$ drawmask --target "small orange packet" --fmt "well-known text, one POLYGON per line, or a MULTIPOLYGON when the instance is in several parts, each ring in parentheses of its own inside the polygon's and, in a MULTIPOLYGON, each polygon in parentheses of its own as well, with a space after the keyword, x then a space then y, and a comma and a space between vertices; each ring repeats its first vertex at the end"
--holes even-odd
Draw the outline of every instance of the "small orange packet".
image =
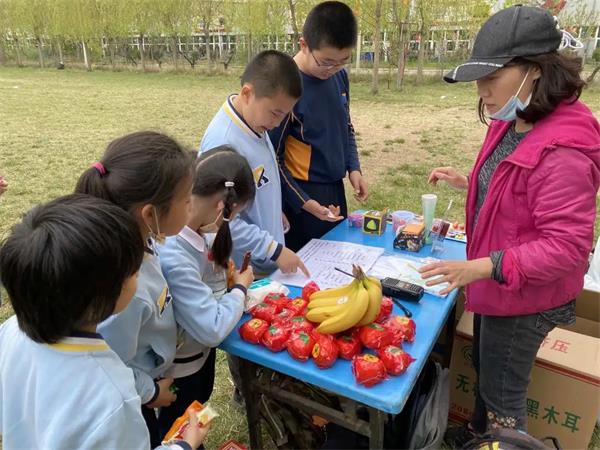
POLYGON ((204 426, 208 425, 214 418, 218 417, 218 415, 209 405, 203 405, 199 402, 195 400, 188 407, 182 415, 176 419, 164 438, 162 443, 164 445, 173 440, 179 440, 183 439, 183 434, 189 425, 188 417, 190 412, 193 412, 197 416, 199 425, 204 426))

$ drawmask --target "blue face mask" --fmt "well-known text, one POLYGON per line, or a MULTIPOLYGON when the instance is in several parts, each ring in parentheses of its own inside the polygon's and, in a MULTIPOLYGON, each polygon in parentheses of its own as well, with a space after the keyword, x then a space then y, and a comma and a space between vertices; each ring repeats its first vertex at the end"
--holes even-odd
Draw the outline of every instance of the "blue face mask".
POLYGON ((526 102, 521 101, 518 96, 526 80, 529 73, 529 70, 528 70, 516 94, 511 97, 500 110, 490 116, 490 118, 498 120, 506 121, 510 122, 516 120, 517 116, 517 111, 524 111, 529 104, 532 97, 531 93, 525 101, 526 102))

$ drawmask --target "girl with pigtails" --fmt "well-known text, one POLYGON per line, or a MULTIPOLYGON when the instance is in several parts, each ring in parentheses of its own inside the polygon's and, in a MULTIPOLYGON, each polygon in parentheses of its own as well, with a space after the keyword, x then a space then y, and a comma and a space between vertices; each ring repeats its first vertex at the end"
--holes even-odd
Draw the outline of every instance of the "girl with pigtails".
POLYGON ((168 375, 174 378, 177 389, 177 400, 168 407, 160 409, 159 420, 161 434, 166 432, 177 417, 181 415, 194 399, 204 404, 212 394, 215 372, 215 348, 233 331, 243 314, 246 291, 254 278, 252 267, 241 272, 233 271, 233 286, 227 290, 227 273, 233 246, 229 224, 255 197, 255 185, 252 172, 245 158, 227 146, 221 146, 202 154, 195 163, 190 220, 178 235, 167 239, 161 250, 161 266, 173 297, 174 312, 179 331, 177 353, 172 367, 168 375))

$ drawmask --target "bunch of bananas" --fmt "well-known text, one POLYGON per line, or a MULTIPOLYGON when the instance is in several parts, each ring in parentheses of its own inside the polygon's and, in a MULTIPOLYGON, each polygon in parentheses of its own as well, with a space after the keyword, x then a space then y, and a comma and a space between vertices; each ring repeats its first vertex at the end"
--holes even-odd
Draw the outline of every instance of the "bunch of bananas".
POLYGON ((382 290, 380 281, 372 277, 368 277, 360 267, 354 266, 353 271, 354 279, 350 284, 337 288, 318 291, 311 295, 306 316, 309 321, 320 323, 316 331, 326 334, 333 334, 345 331, 356 326, 362 326, 372 323, 378 316, 380 309, 382 297, 382 290))

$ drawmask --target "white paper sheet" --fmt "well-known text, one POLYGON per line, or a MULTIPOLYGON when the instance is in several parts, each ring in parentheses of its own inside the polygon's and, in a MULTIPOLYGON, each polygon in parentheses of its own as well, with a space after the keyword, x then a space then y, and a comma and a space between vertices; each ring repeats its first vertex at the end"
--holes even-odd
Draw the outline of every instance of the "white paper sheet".
POLYGON ((444 283, 434 286, 426 286, 427 280, 423 280, 418 270, 422 267, 426 265, 440 260, 433 258, 410 258, 393 255, 382 255, 375 263, 368 272, 369 275, 381 279, 388 277, 397 279, 422 286, 426 292, 439 297, 446 297, 440 295, 440 291, 447 287, 449 283, 444 283))
POLYGON ((350 282, 352 278, 337 271, 336 267, 351 273, 353 264, 359 265, 366 273, 372 267, 375 262, 383 253, 385 249, 343 242, 313 239, 297 253, 301 258, 311 274, 310 280, 300 271, 295 274, 283 274, 279 269, 269 278, 288 285, 303 287, 309 280, 315 281, 321 289, 336 287, 350 282))

